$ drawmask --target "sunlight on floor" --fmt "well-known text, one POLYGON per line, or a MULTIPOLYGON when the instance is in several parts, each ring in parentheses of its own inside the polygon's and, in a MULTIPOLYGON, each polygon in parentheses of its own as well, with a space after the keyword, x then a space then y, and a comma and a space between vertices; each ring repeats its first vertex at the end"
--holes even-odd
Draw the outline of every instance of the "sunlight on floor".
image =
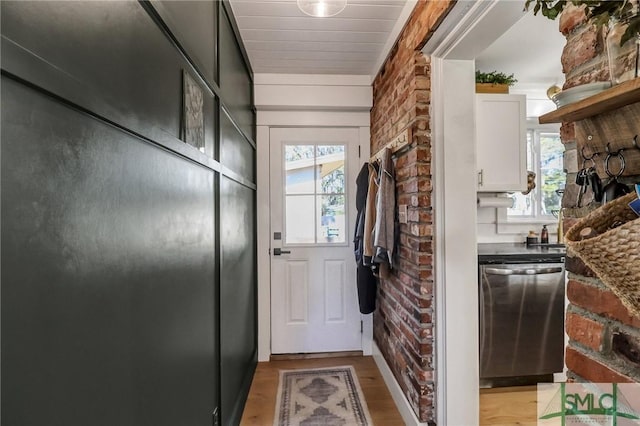
POLYGON ((519 425, 534 426, 538 423, 536 422, 537 409, 536 386, 525 386, 521 387, 513 387, 486 389, 480 389, 480 426, 496 426, 519 425))

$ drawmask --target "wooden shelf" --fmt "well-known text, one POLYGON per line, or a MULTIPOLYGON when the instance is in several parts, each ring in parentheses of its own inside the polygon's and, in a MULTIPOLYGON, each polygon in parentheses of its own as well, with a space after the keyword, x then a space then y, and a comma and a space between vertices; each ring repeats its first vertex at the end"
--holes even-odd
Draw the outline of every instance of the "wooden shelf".
POLYGON ((610 111, 633 103, 640 102, 640 78, 636 78, 625 82, 592 96, 577 102, 561 107, 556 110, 539 117, 539 124, 570 122, 578 121, 592 116, 610 111))

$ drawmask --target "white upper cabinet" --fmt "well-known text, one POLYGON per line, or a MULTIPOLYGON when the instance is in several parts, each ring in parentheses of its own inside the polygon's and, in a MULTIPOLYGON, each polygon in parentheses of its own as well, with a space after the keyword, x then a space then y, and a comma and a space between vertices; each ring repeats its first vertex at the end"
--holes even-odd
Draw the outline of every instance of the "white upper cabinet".
POLYGON ((492 94, 476 94, 476 138, 478 183, 476 189, 480 192, 524 191, 527 187, 526 152, 526 97, 522 95, 492 94))

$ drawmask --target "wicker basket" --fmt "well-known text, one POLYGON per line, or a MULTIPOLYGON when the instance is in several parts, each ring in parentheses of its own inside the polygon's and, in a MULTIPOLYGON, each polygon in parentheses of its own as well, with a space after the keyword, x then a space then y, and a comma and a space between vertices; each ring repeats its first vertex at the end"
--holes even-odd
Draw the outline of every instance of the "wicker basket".
POLYGON ((604 205, 578 221, 566 233, 566 245, 575 252, 619 298, 633 315, 640 317, 640 219, 628 205, 632 201, 638 197, 634 192, 604 205), (580 241, 580 231, 588 226, 597 232, 597 236, 580 241), (610 230, 615 223, 623 224, 610 230))

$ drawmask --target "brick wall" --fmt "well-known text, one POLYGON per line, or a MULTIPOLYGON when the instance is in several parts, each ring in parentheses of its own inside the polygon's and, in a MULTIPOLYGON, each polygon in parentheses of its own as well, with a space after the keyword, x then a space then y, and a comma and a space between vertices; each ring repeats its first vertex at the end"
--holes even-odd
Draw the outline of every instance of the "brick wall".
POLYGON ((417 4, 399 39, 373 84, 374 104, 371 113, 371 153, 376 153, 403 131, 410 129, 412 137, 410 147, 401 151, 395 158, 397 205, 408 205, 408 224, 401 224, 395 268, 381 280, 378 297, 378 308, 374 315, 374 338, 419 419, 424 422, 433 422, 435 418, 434 363, 433 338, 434 334, 433 313, 432 203, 430 107, 430 61, 420 51, 425 42, 452 5, 452 1, 421 1, 417 4))
MULTIPOLYGON (((640 382, 640 318, 632 316, 619 300, 580 259, 569 253, 566 265, 569 276, 567 295, 570 303, 566 313, 566 331, 570 340, 566 352, 566 363, 569 370, 568 377, 569 381, 616 382, 640 382)), ((571 6, 560 16, 560 30, 568 39, 561 58, 566 81, 564 89, 595 81, 607 81, 609 77, 604 37, 605 33, 586 23, 582 9, 571 6)), ((629 116, 640 116, 640 103, 575 123, 563 123, 561 135, 567 151, 575 150, 581 167, 582 159, 581 152, 584 147, 587 156, 594 152, 603 152, 607 141, 611 141, 619 147, 629 147, 632 135, 640 133, 640 123, 636 120, 629 120, 629 116)), ((576 207, 578 187, 575 183, 575 173, 569 173, 563 201, 565 216, 565 230, 579 218, 598 207, 589 191, 583 200, 584 207, 576 207)), ((627 182, 640 181, 640 162, 633 152, 627 152, 627 170, 624 176, 627 182)), ((599 155, 596 159, 599 175, 605 179, 601 164, 605 157, 599 155)), ((579 166, 570 164, 568 169, 575 171, 579 166)))

